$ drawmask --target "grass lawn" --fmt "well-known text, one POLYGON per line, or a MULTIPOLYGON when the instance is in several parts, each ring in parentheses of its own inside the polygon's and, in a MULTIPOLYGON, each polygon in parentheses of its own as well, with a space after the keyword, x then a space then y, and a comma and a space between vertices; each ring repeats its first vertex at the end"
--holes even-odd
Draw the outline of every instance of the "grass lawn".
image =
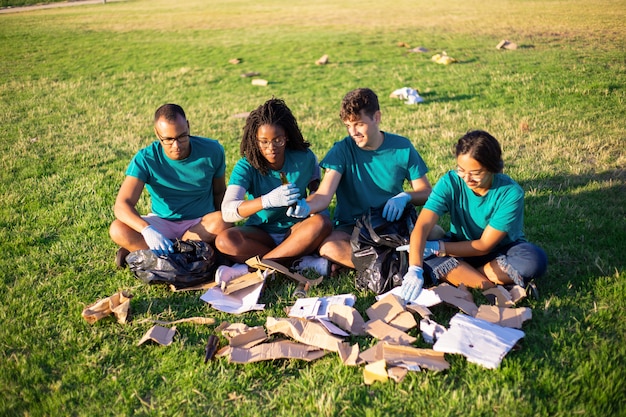
MULTIPOLYGON (((396 415, 466 416, 626 416, 626 123, 626 1, 478 1, 316 1, 136 0, 0 15, 0 345, 0 415, 246 415, 369 416, 396 415), (364 385, 362 367, 345 367, 334 353, 312 362, 282 360, 245 365, 229 364, 224 358, 203 364, 204 346, 215 326, 179 324, 172 346, 136 345, 151 325, 141 319, 173 320, 197 315, 261 326, 268 317, 284 317, 295 286, 281 276, 269 284, 261 298, 266 310, 235 316, 212 310, 194 293, 171 293, 166 287, 142 285, 129 271, 114 269, 115 246, 108 237, 113 202, 128 162, 137 150, 154 140, 151 118, 158 105, 174 101, 185 108, 193 134, 219 139, 227 151, 227 176, 237 160, 243 120, 232 115, 251 110, 273 96, 286 100, 319 159, 347 132, 338 118, 340 99, 349 90, 366 85, 378 93, 383 111, 382 129, 410 137, 428 165, 431 184, 455 165, 451 145, 468 129, 485 129, 499 139, 504 149, 505 171, 526 189, 526 235, 549 253, 549 272, 538 285, 541 298, 522 302, 534 312, 519 349, 507 354, 498 370, 487 370, 456 355, 448 355, 449 371, 409 373, 404 381, 364 385), (122 290, 133 293, 130 322, 122 326, 109 317, 90 325, 80 316, 84 306, 122 290), (418 89, 426 102, 413 106, 388 97, 393 90, 406 86, 418 89), (459 62, 446 66, 433 63, 429 57, 444 50, 459 62), (264 87, 254 86, 240 74, 254 70, 270 83, 264 87), (517 51, 494 48, 503 38, 519 44, 517 51), (315 60, 328 53, 329 64, 317 66, 315 60), (430 51, 414 54, 408 49, 421 46, 430 51)), ((361 314, 374 302, 374 294, 356 291, 350 273, 312 289, 313 296, 354 292, 361 314)), ((452 307, 434 306, 435 318, 444 326, 456 311, 452 307)), ((377 342, 369 336, 347 338, 364 350, 377 342)), ((416 347, 428 347, 415 328, 416 347)), ((149 200, 143 197, 139 209, 147 211, 149 200)))

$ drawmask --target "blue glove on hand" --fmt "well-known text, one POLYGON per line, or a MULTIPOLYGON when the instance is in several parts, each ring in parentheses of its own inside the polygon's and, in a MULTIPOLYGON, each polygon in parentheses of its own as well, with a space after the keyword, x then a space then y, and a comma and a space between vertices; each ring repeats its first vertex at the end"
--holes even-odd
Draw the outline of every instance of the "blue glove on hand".
POLYGON ((298 218, 307 218, 311 212, 310 208, 305 199, 300 199, 295 207, 291 205, 287 210, 286 215, 291 217, 298 218))
POLYGON ((422 289, 424 283, 423 272, 423 268, 418 266, 412 265, 414 266, 409 266, 408 272, 404 275, 401 290, 401 297, 406 301, 415 301, 418 297, 422 289))
POLYGON ((391 221, 397 221, 401 216, 407 204, 411 200, 411 196, 405 192, 401 192, 392 198, 388 200, 384 207, 382 215, 386 220, 391 221))
POLYGON ((165 255, 173 252, 173 246, 172 242, 160 233, 160 232, 150 225, 142 229, 141 233, 150 249, 158 256, 165 255))
POLYGON ((283 207, 296 203, 300 195, 299 190, 296 185, 292 183, 289 183, 275 188, 275 189, 266 194, 261 196, 262 206, 265 209, 283 207))
POLYGON ((424 247, 423 257, 426 258, 432 255, 438 255, 440 247, 439 241, 426 241, 425 248, 424 247))

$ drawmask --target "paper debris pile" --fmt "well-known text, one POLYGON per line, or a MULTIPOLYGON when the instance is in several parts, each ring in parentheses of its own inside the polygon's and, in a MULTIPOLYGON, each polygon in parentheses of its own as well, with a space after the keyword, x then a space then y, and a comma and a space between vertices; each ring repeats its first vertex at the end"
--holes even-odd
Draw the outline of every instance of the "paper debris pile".
POLYGON ((417 90, 409 87, 404 87, 394 91, 390 94, 390 98, 396 98, 405 100, 405 104, 415 104, 423 102, 424 100, 419 94, 417 90))
POLYGON ((444 51, 443 50, 441 54, 436 54, 431 57, 431 60, 436 63, 444 65, 448 65, 457 62, 457 60, 447 55, 448 54, 444 51))

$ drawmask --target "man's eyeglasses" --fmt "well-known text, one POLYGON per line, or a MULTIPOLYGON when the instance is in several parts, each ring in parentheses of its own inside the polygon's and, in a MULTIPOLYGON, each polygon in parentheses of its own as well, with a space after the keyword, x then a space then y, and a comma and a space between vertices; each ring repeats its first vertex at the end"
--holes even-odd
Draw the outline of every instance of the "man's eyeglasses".
POLYGON ((180 144, 183 144, 189 141, 189 134, 190 133, 186 132, 174 138, 165 138, 161 137, 157 132, 157 136, 161 142, 165 145, 170 146, 176 141, 180 144))
POLYGON ((471 171, 467 172, 457 166, 455 169, 457 175, 463 179, 467 176, 468 176, 471 181, 477 182, 481 181, 486 171, 484 170, 475 171, 471 171))
POLYGON ((267 149, 268 148, 273 144, 274 148, 279 148, 285 146, 286 142, 286 137, 284 136, 280 136, 282 137, 277 137, 272 140, 269 141, 265 140, 258 140, 259 147, 263 149, 267 149))

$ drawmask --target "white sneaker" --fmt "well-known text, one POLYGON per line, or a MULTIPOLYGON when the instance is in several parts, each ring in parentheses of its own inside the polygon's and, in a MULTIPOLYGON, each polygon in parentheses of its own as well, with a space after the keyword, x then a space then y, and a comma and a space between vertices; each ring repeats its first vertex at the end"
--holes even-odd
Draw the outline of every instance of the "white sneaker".
POLYGON ((322 276, 329 276, 330 272, 330 267, 331 265, 328 259, 318 256, 304 256, 293 263, 292 269, 297 272, 302 272, 306 270, 312 270, 318 274, 322 276))
POLYGON ((222 265, 217 268, 215 275, 215 282, 219 285, 226 283, 233 279, 244 275, 248 273, 248 265, 244 264, 234 264, 231 266, 222 265))

